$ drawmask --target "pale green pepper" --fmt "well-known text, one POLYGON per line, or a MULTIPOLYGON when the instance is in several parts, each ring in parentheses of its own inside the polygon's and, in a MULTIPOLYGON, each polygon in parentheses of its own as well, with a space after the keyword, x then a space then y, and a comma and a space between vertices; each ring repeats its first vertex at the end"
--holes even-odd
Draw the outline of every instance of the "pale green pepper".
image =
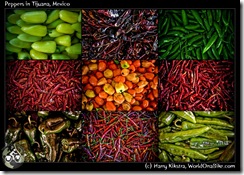
POLYGON ((7 19, 9 23, 10 22, 12 24, 16 24, 16 22, 20 19, 20 15, 18 14, 12 14, 10 15, 9 15, 7 19))
POLYGON ((40 41, 53 41, 53 38, 48 35, 45 36, 41 38, 43 39, 40 41))
POLYGON ((38 41, 42 39, 42 37, 30 35, 26 33, 22 33, 24 34, 19 34, 17 37, 19 40, 27 42, 34 42, 38 41))
POLYGON ((27 52, 19 52, 18 55, 18 60, 30 60, 31 58, 29 53, 27 52))
POLYGON ((81 43, 77 43, 77 44, 72 45, 66 48, 65 50, 66 50, 68 54, 81 54, 81 43))
POLYGON ((48 15, 47 19, 45 23, 48 24, 52 23, 53 22, 59 18, 59 14, 60 10, 54 10, 48 15))
POLYGON ((30 51, 30 55, 33 60, 47 60, 48 59, 48 55, 44 53, 36 51, 37 50, 31 49, 30 51))
POLYGON ((45 11, 32 11, 24 13, 19 17, 24 21, 30 23, 44 23, 46 21, 47 17, 47 15, 45 11))
POLYGON ((71 25, 74 30, 78 32, 81 32, 81 23, 75 23, 71 25))
POLYGON ((61 54, 52 54, 51 57, 52 60, 70 60, 70 59, 67 55, 61 54))
POLYGON ((11 40, 10 39, 9 43, 14 46, 19 48, 23 48, 30 49, 31 47, 31 43, 29 42, 22 41, 17 38, 15 38, 11 40))
POLYGON ((77 13, 65 10, 61 10, 59 13, 59 15, 60 19, 61 19, 66 22, 71 23, 76 23, 78 21, 78 17, 79 15, 77 13))
POLYGON ((7 31, 13 34, 19 34, 23 33, 23 32, 19 26, 15 25, 7 27, 7 31))
POLYGON ((14 46, 10 44, 7 42, 5 46, 6 46, 6 50, 10 52, 15 52, 16 53, 21 52, 22 49, 14 46))
POLYGON ((54 29, 50 31, 48 35, 51 37, 58 37, 64 35, 63 33, 60 33, 56 31, 58 30, 54 29))
POLYGON ((64 36, 60 36, 56 38, 55 37, 55 42, 59 45, 68 46, 66 47, 71 46, 71 39, 70 35, 62 35, 64 36))
POLYGON ((80 39, 81 39, 81 32, 76 32, 76 37, 80 39))
POLYGON ((56 30, 61 33, 68 34, 73 34, 74 32, 74 30, 70 24, 66 23, 62 23, 60 24, 56 27, 56 30))
POLYGON ((78 59, 79 57, 79 55, 77 54, 69 54, 67 55, 71 58, 69 59, 78 59))
POLYGON ((56 49, 56 42, 54 41, 36 41, 38 42, 34 42, 31 46, 34 50, 45 53, 54 53, 56 49))
POLYGON ((81 22, 82 15, 81 10, 78 17, 78 22, 81 22))
POLYGON ((17 37, 18 35, 7 32, 6 33, 6 40, 9 41, 17 37))
POLYGON ((56 20, 48 25, 47 24, 47 28, 56 28, 59 24, 64 23, 64 21, 60 19, 58 19, 56 20))
MULTIPOLYGON (((31 26, 27 26, 21 27, 21 30, 26 33, 34 36, 39 36, 41 37, 46 36, 47 32, 47 27, 42 25, 35 25, 31 26)), ((20 34, 19 32, 18 34, 20 34)))
POLYGON ((65 51, 66 46, 58 45, 57 44, 55 53, 60 53, 64 51, 65 51))
POLYGON ((25 10, 14 10, 14 13, 17 14, 21 15, 27 11, 25 10))
POLYGON ((28 26, 32 26, 34 24, 27 23, 21 19, 20 19, 18 20, 17 20, 16 24, 20 27, 28 26))

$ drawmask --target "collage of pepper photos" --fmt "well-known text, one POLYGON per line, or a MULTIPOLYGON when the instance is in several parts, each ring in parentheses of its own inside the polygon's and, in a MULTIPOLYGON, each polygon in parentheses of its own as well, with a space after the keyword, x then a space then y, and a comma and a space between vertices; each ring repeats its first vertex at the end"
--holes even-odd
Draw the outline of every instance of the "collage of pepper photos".
POLYGON ((6 112, 5 145, 8 149, 4 153, 5 165, 11 169, 16 168, 14 163, 51 162, 83 162, 148 163, 152 162, 165 163, 218 163, 235 162, 236 152, 235 133, 235 84, 234 79, 235 37, 235 11, 231 9, 41 9, 7 9, 5 19, 5 56, 6 71, 5 75, 6 105, 6 112), (15 157, 10 152, 14 149, 19 156, 15 157))

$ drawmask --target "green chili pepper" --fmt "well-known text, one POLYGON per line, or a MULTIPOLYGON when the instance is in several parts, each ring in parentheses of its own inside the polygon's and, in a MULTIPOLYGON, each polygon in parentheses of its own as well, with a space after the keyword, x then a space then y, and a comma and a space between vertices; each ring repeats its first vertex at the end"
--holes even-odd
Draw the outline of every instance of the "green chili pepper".
POLYGON ((203 28, 204 28, 202 19, 199 14, 197 10, 191 10, 192 14, 194 17, 203 28))
POLYGON ((59 24, 64 23, 64 21, 60 19, 58 19, 47 25, 47 28, 50 29, 52 28, 52 29, 56 28, 59 24))
POLYGON ((22 14, 26 12, 26 10, 22 10, 18 9, 19 10, 14 10, 14 13, 17 14, 21 15, 22 14))
POLYGON ((66 138, 68 139, 64 138, 66 139, 62 139, 61 144, 62 142, 62 151, 67 152, 65 153, 70 153, 77 149, 78 148, 80 143, 78 139, 74 138, 66 138))
POLYGON ((45 118, 49 115, 49 111, 38 111, 37 113, 38 117, 45 118))
POLYGON ((219 150, 218 146, 217 148, 213 148, 201 150, 196 150, 199 152, 205 155, 207 155, 213 153, 215 151, 219 150))
POLYGON ((44 23, 46 21, 47 17, 47 15, 45 11, 29 11, 31 12, 26 12, 21 15, 20 18, 24 21, 30 23, 44 23))
POLYGON ((222 39, 222 32, 220 27, 218 23, 216 22, 212 23, 214 24, 215 29, 217 32, 220 38, 221 37, 222 39))
POLYGON ((230 17, 230 13, 227 14, 227 10, 223 10, 222 21, 226 27, 227 26, 229 25, 230 17))
POLYGON ((216 59, 216 60, 220 60, 220 57, 216 49, 215 45, 216 44, 212 45, 211 49, 213 54, 216 59))
POLYGON ((78 22, 71 25, 71 26, 75 31, 80 32, 81 32, 81 24, 78 22))
POLYGON ((159 129, 159 133, 166 133, 171 132, 171 128, 172 127, 169 126, 159 129))
POLYGON ((192 38, 188 41, 188 46, 192 45, 193 43, 201 39, 202 39, 202 35, 197 35, 199 36, 196 36, 192 38))
POLYGON ((47 60, 48 59, 48 55, 44 53, 37 51, 33 49, 30 50, 30 55, 33 60, 47 60))
POLYGON ((191 30, 195 30, 201 27, 199 26, 201 25, 197 24, 195 25, 188 25, 184 26, 186 29, 191 30))
POLYGON ((160 162, 169 162, 169 159, 166 151, 163 150, 159 155, 160 162))
POLYGON ((23 34, 20 34, 16 37, 20 40, 26 42, 34 42, 38 41, 42 39, 41 37, 37 36, 30 35, 26 33, 21 33, 23 34))
POLYGON ((191 138, 190 141, 190 147, 196 149, 208 149, 218 147, 225 147, 231 143, 231 141, 227 141, 212 139, 203 138, 199 137, 195 137, 197 138, 191 138))
POLYGON ((167 142, 172 143, 180 141, 186 140, 190 138, 199 136, 204 133, 208 131, 211 128, 207 126, 204 127, 196 129, 189 130, 176 132, 174 133, 161 133, 159 134, 159 138, 160 142, 164 143, 167 142))
POLYGON ((66 46, 58 45, 57 44, 55 53, 60 53, 64 51, 65 51, 66 46))
POLYGON ((171 113, 172 112, 167 112, 164 116, 159 119, 159 121, 162 123, 158 126, 161 127, 166 125, 170 125, 174 119, 175 118, 175 114, 171 113))
POLYGON ((12 14, 7 17, 8 22, 12 24, 16 24, 16 22, 20 19, 20 15, 18 14, 12 14))
POLYGON ((165 59, 169 54, 173 46, 172 45, 168 45, 170 46, 168 47, 166 52, 165 53, 161 55, 161 59, 165 59))
POLYGON ((10 44, 7 42, 5 45, 7 51, 11 52, 15 52, 16 53, 21 52, 22 49, 14 46, 10 44))
POLYGON ((194 114, 196 114, 200 116, 207 117, 215 117, 222 118, 223 115, 226 114, 226 111, 194 111, 194 114))
POLYGON ((217 130, 210 128, 209 131, 206 132, 201 135, 201 137, 207 138, 210 139, 220 140, 224 141, 228 141, 228 137, 226 136, 224 136, 217 131, 217 130))
POLYGON ((60 10, 53 10, 48 16, 46 22, 45 20, 45 24, 49 24, 53 22, 58 19, 59 19, 59 14, 60 10))
POLYGON ((165 28, 162 33, 164 35, 166 35, 168 32, 171 20, 172 19, 168 18, 168 22, 166 24, 165 28))
POLYGON ((31 58, 30 54, 27 52, 19 52, 18 55, 17 59, 20 60, 30 60, 31 58))
POLYGON ((196 50, 196 55, 198 60, 201 60, 202 59, 201 50, 202 49, 198 48, 196 50))
POLYGON ((13 46, 20 48, 24 48, 29 49, 31 48, 31 43, 29 42, 22 41, 17 38, 15 38, 9 41, 9 43, 13 46))
POLYGON ((52 30, 47 34, 51 37, 58 37, 64 35, 63 33, 60 33, 56 31, 58 30, 54 29, 52 30))
POLYGON ((20 27, 28 26, 32 26, 33 24, 28 23, 24 21, 21 19, 20 19, 16 21, 16 24, 20 27))
POLYGON ((58 25, 57 24, 56 30, 61 33, 68 34, 73 34, 74 33, 74 29, 72 28, 71 24, 66 23, 62 23, 58 25))
POLYGON ((178 59, 180 59, 180 54, 181 50, 177 50, 172 56, 172 53, 169 57, 169 60, 178 59))
POLYGON ((223 154, 224 150, 219 150, 221 151, 217 151, 213 153, 208 155, 208 159, 206 160, 212 160, 217 159, 223 154))
POLYGON ((234 156, 235 152, 235 141, 233 142, 229 145, 227 146, 223 153, 220 157, 219 160, 222 162, 227 162, 231 160, 234 156))
POLYGON ((175 145, 180 146, 187 148, 189 148, 189 145, 183 142, 176 142, 175 145))
POLYGON ((175 155, 181 156, 184 155, 191 158, 195 159, 206 160, 207 158, 208 157, 204 155, 197 151, 187 148, 182 148, 181 146, 177 146, 172 144, 163 144, 159 143, 159 148, 163 149, 172 154, 175 155))
POLYGON ((186 12, 185 10, 181 10, 182 19, 183 23, 184 26, 188 25, 188 21, 187 17, 186 12))
POLYGON ((208 56, 213 60, 215 60, 215 58, 213 54, 211 49, 207 51, 208 56))
POLYGON ((46 36, 47 32, 47 27, 42 25, 35 25, 31 26, 25 26, 21 27, 21 30, 26 33, 34 36, 39 36, 41 37, 46 36))
POLYGON ((208 32, 209 30, 210 32, 210 26, 207 19, 208 18, 204 18, 204 24, 208 32))
POLYGON ((7 42, 8 41, 9 41, 15 38, 17 38, 18 35, 7 32, 5 34, 7 42))
POLYGON ((59 15, 60 19, 61 19, 66 22, 70 23, 74 23, 78 22, 78 18, 79 14, 77 14, 77 13, 65 10, 61 10, 59 13, 59 15))
POLYGON ((20 140, 14 143, 14 146, 23 157, 24 155, 24 161, 27 162, 36 162, 36 159, 34 155, 30 149, 30 146, 27 140, 23 139, 21 140, 20 140))
POLYGON ((193 32, 192 34, 192 32, 188 34, 181 38, 183 40, 191 38, 196 36, 200 34, 199 33, 195 33, 193 32))
POLYGON ((201 128, 206 126, 207 125, 200 124, 196 124, 185 121, 183 121, 181 127, 182 125, 182 130, 187 130, 201 128))
POLYGON ((81 111, 73 111, 75 112, 69 111, 63 111, 63 114, 70 119, 74 120, 78 120, 81 113, 81 111))
POLYGON ((62 35, 64 36, 60 36, 54 39, 57 44, 60 45, 67 46, 67 47, 71 46, 71 39, 70 35, 62 35))
POLYGON ((213 22, 211 10, 207 10, 207 14, 210 27, 211 25, 212 27, 213 22))
POLYGON ((208 118, 196 117, 196 123, 203 124, 207 124, 216 125, 223 126, 229 128, 233 128, 235 127, 224 120, 219 119, 215 118, 208 118))
POLYGON ((56 42, 52 41, 39 41, 35 42, 30 46, 37 51, 45 53, 54 53, 56 50, 56 42))
POLYGON ((185 119, 193 123, 196 123, 195 117, 193 113, 194 112, 188 111, 170 111, 180 117, 185 119))
POLYGON ((72 54, 81 54, 81 43, 77 43, 77 44, 72 45, 68 47, 65 49, 67 52, 67 53, 72 54))
POLYGON ((223 10, 218 10, 217 8, 216 13, 216 20, 219 24, 221 17, 221 11, 223 10))
POLYGON ((68 55, 60 54, 52 54, 51 56, 51 60, 70 60, 70 57, 68 55))
POLYGON ((171 36, 182 37, 184 36, 184 33, 180 31, 174 30, 175 31, 169 31, 167 34, 168 36, 173 35, 171 36))
POLYGON ((19 34, 23 33, 23 32, 19 26, 15 25, 7 27, 7 31, 13 34, 19 34))
POLYGON ((209 40, 206 46, 204 47, 203 52, 204 53, 208 51, 215 42, 217 40, 218 36, 219 35, 215 32, 211 38, 209 40))

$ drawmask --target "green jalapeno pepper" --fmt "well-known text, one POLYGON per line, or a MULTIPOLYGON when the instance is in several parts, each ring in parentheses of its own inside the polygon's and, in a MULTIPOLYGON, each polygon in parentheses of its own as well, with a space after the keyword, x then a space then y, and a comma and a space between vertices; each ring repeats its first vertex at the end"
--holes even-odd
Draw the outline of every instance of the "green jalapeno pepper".
POLYGON ((71 46, 71 39, 70 35, 62 35, 64 36, 60 36, 56 38, 55 37, 55 41, 58 45, 62 45, 67 47, 71 46))
POLYGON ((58 19, 59 19, 59 14, 60 10, 53 10, 48 16, 46 22, 45 20, 45 24, 49 24, 53 22, 58 19))
POLYGON ((19 34, 24 33, 20 27, 16 25, 11 26, 7 27, 7 31, 13 34, 19 34))
POLYGON ((17 59, 20 60, 30 60, 31 58, 30 54, 27 52, 19 52, 18 55, 17 59))
POLYGON ((33 60, 47 60, 48 59, 48 55, 44 53, 37 51, 33 49, 30 50, 30 55, 33 60))
POLYGON ((31 43, 29 42, 21 41, 20 39, 16 38, 13 39, 8 42, 13 46, 20 48, 30 49, 31 47, 31 43))
POLYGON ((81 43, 77 43, 75 44, 70 46, 65 49, 66 50, 68 54, 81 54, 81 43))
POLYGON ((10 44, 7 42, 5 45, 7 51, 11 52, 15 52, 16 53, 21 52, 22 49, 14 46, 10 44))
POLYGON ((37 36, 30 35, 26 33, 21 33, 23 34, 20 34, 16 37, 20 40, 26 42, 34 42, 38 41, 42 39, 41 37, 37 36))
POLYGON ((59 13, 59 15, 60 19, 61 19, 66 22, 70 23, 74 23, 78 22, 78 20, 79 14, 77 13, 65 10, 61 10, 59 13))
POLYGON ((34 25, 30 26, 25 26, 21 27, 21 30, 26 33, 34 36, 39 36, 41 37, 46 36, 47 32, 47 27, 43 25, 34 25))
POLYGON ((57 24, 56 30, 60 33, 69 34, 73 34, 75 30, 72 28, 71 24, 66 23, 62 23, 58 25, 57 24))
POLYGON ((55 54, 57 53, 51 55, 51 60, 70 60, 70 57, 66 55, 62 54, 55 54))
POLYGON ((7 17, 8 22, 10 22, 12 24, 16 24, 16 22, 20 19, 20 15, 18 14, 12 14, 7 17))

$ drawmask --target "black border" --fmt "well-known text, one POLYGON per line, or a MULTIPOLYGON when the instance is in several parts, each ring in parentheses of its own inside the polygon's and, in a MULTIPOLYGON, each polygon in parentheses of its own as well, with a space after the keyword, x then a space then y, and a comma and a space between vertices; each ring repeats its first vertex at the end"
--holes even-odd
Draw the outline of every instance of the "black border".
MULTIPOLYGON (((194 169, 174 168, 167 169, 166 171, 222 171, 241 171, 241 162, 240 158, 241 154, 240 146, 241 148, 240 127, 241 118, 240 105, 240 77, 240 65, 241 61, 240 56, 240 12, 240 1, 235 1, 203 0, 171 0, 167 1, 161 0, 154 0, 146 1, 148 0, 135 1, 133 4, 131 0, 126 0, 120 1, 112 0, 108 1, 102 0, 92 0, 72 1, 72 2, 65 0, 64 2, 72 4, 68 7, 54 7, 57 8, 73 8, 77 9, 92 8, 139 8, 143 8, 150 9, 148 8, 164 9, 175 8, 173 9, 197 8, 201 9, 216 8, 233 8, 236 13, 235 17, 236 17, 235 23, 236 29, 235 33, 236 35, 236 58, 234 62, 235 68, 235 116, 237 117, 236 128, 236 162, 220 163, 193 163, 194 165, 198 165, 202 166, 206 165, 217 166, 218 168, 198 168, 194 169), (218 165, 235 165, 234 169, 220 168, 218 167, 218 165)), ((165 169, 160 169, 152 168, 156 163, 160 165, 168 165, 172 163, 166 164, 158 162, 151 163, 24 163, 20 168, 13 170, 10 169, 5 166, 1 160, 0 168, 4 171, 138 171, 142 172, 153 171, 165 171, 165 169)), ((4 119, 0 132, 3 139, 4 137, 4 126, 6 113, 5 109, 5 96, 4 92, 5 86, 5 62, 4 58, 5 54, 5 49, 3 44, 2 49, 2 58, 1 65, 3 65, 2 69, 2 75, 1 77, 4 83, 2 83, 2 90, 1 99, 4 99, 4 104, 2 104, 3 110, 2 114, 4 119)), ((5 9, 10 7, 6 7, 3 0, 3 7, 4 7, 2 12, 4 17, 2 25, 3 23, 5 25, 4 21, 5 17, 5 9)), ((3 43, 5 43, 4 27, 2 27, 2 33, 3 43)), ((1 139, 1 148, 5 147, 4 146, 4 141, 5 140, 1 139)), ((187 165, 187 163, 174 163, 174 165, 187 165)), ((20 2, 10 0, 7 2, 20 2)), ((29 7, 22 7, 23 10, 29 7)), ((43 2, 50 2, 48 1, 40 1, 43 2)), ((63 2, 58 0, 57 0, 57 2, 63 2)))

